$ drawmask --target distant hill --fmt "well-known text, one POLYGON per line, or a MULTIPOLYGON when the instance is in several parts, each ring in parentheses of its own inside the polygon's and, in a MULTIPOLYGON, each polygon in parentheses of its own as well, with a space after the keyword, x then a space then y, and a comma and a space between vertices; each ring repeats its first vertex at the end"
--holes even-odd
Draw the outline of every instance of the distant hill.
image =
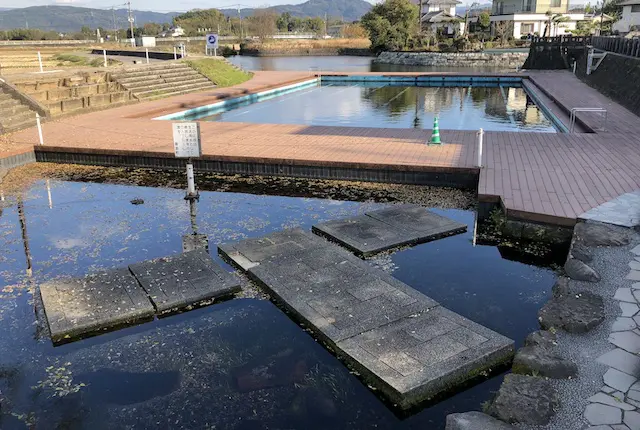
MULTIPOLYGON (((25 28, 28 23, 28 28, 35 28, 47 31, 68 32, 75 32, 80 30, 82 26, 88 26, 92 28, 102 27, 111 30, 114 26, 114 13, 110 10, 97 9, 68 6, 35 6, 24 8, 5 10, 0 10, 0 30, 16 28, 25 28)), ((170 23, 178 13, 161 13, 146 11, 134 11, 135 24, 138 28, 149 22, 163 23, 170 23)), ((115 9, 116 27, 123 28, 128 28, 127 9, 115 9)))
MULTIPOLYGON (((371 9, 372 4, 362 0, 308 0, 307 2, 294 5, 279 5, 268 8, 278 14, 289 12, 292 16, 299 17, 324 17, 325 13, 328 17, 342 19, 347 22, 358 20, 371 9)), ((235 9, 220 9, 226 16, 237 16, 239 10, 235 9)), ((250 8, 240 9, 240 14, 244 17, 253 15, 255 9, 250 8)))
MULTIPOLYGON (((492 3, 481 3, 483 4, 479 4, 474 7, 474 14, 476 11, 489 10, 489 12, 492 8, 492 3)), ((459 5, 461 6, 456 6, 456 14, 463 17, 467 9, 467 5, 459 5)))

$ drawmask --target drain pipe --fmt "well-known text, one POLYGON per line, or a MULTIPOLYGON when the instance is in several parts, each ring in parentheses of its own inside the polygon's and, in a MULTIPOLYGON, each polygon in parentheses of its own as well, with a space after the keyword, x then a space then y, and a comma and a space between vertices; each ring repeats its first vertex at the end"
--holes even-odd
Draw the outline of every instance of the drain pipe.
POLYGON ((482 168, 482 161, 483 143, 484 131, 481 127, 477 133, 477 155, 478 153, 477 162, 477 167, 482 168))

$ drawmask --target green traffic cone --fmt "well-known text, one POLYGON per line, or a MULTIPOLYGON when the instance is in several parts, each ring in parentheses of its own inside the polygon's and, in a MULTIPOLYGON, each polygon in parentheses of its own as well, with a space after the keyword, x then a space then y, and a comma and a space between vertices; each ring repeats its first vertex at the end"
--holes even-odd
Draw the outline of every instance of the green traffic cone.
POLYGON ((437 116, 434 116, 434 122, 431 139, 430 143, 433 144, 440 144, 442 143, 440 139, 439 129, 438 118, 437 116))

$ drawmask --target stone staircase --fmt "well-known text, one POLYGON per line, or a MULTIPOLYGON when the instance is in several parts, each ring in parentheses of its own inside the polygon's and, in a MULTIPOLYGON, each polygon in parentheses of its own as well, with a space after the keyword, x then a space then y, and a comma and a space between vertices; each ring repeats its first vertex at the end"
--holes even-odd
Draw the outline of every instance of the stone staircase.
POLYGON ((12 132, 36 125, 36 112, 27 105, 23 103, 20 99, 14 97, 8 92, 1 88, 0 89, 0 134, 12 132))
POLYGON ((215 84, 205 77, 185 64, 172 62, 159 65, 144 66, 126 69, 112 73, 111 78, 130 91, 138 98, 142 100, 150 100, 194 92, 203 91, 215 88, 215 84))

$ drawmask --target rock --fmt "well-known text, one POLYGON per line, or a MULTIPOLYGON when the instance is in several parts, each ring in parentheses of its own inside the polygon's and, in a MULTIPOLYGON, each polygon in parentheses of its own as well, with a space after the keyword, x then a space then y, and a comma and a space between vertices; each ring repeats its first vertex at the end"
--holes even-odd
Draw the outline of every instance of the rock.
POLYGON ((572 294, 561 297, 554 297, 543 306, 538 313, 539 320, 542 328, 546 330, 553 327, 564 330, 571 333, 583 333, 592 329, 601 323, 604 319, 604 308, 603 301, 601 297, 587 291, 577 294, 572 294))
POLYGON ((140 198, 135 198, 131 200, 130 203, 134 205, 139 205, 144 204, 144 200, 140 198))
POLYGON ((509 423, 519 423, 535 425, 544 425, 548 423, 559 405, 556 391, 549 381, 542 378, 515 374, 507 374, 496 396, 489 406, 487 411, 490 415, 509 423))
POLYGON ((620 424, 622 421, 622 410, 618 408, 597 403, 590 403, 585 410, 584 415, 588 422, 592 425, 615 424, 620 424))
POLYGON ((446 425, 445 430, 515 430, 514 426, 498 420, 484 413, 475 411, 470 412, 449 414, 446 418, 446 425))
POLYGON ((553 349, 556 345, 556 335, 549 331, 541 330, 530 333, 527 337, 524 342, 525 346, 540 346, 549 349, 553 349))
POLYGON ((571 256, 576 259, 588 264, 589 263, 593 260, 593 257, 587 253, 585 249, 576 245, 574 245, 570 253, 571 256))
POLYGON ((577 375, 577 365, 570 361, 564 359, 548 349, 538 345, 534 346, 526 346, 517 350, 513 363, 513 373, 528 374, 556 379, 566 379, 577 375))
POLYGON ((574 233, 578 240, 586 246, 622 246, 630 243, 629 233, 625 229, 604 224, 589 222, 582 222, 575 225, 574 233))
POLYGON ((556 282, 552 288, 552 293, 553 297, 560 297, 565 295, 570 294, 569 287, 569 278, 565 277, 559 277, 556 282))
POLYGON ((572 279, 580 281, 596 282, 600 281, 600 275, 594 270, 583 262, 577 259, 573 258, 569 258, 566 262, 564 268, 567 275, 572 279))

